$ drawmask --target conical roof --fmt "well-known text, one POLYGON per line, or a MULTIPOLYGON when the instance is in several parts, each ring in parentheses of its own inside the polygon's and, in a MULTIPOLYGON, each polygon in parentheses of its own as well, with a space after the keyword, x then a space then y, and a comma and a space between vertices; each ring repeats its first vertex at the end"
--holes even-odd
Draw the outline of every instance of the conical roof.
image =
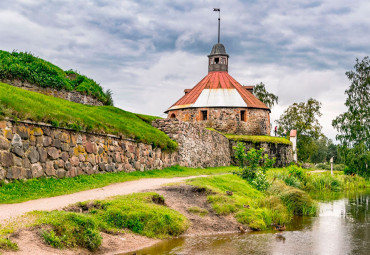
POLYGON ((220 43, 216 43, 218 44, 215 44, 212 48, 210 55, 210 56, 213 55, 219 55, 219 54, 223 55, 227 55, 226 50, 224 45, 220 43))
POLYGON ((165 112, 167 112, 171 110, 188 108, 207 107, 243 107, 264 109, 269 110, 267 106, 248 91, 232 77, 227 72, 221 71, 212 71, 206 76, 194 87, 174 104, 165 112))

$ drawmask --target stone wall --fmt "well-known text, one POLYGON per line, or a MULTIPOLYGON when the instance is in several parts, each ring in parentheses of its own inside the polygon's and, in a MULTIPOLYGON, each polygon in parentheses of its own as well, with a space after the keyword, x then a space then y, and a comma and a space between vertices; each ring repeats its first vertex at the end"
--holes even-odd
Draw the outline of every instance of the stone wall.
POLYGON ((126 171, 126 172, 137 171, 142 171, 150 169, 160 169, 178 164, 178 152, 166 152, 152 146, 115 136, 92 134, 63 129, 35 123, 27 122, 0 121, 0 180, 5 179, 26 179, 52 176, 60 178, 65 177, 73 177, 78 175, 109 172, 126 171))
POLYGON ((168 111, 168 118, 175 118, 181 121, 187 122, 196 123, 205 127, 211 127, 223 133, 249 135, 270 135, 270 122, 269 111, 264 109, 244 108, 233 108, 193 108, 174 110, 168 111), (205 110, 207 110, 207 120, 202 120, 202 116, 201 111, 205 110), (241 111, 245 111, 244 120, 241 120, 241 111))
POLYGON ((98 106, 100 106, 104 104, 97 99, 91 96, 78 92, 74 91, 58 90, 51 88, 46 87, 46 88, 35 85, 30 83, 26 81, 14 80, 0 80, 0 82, 1 82, 21 88, 27 90, 40 93, 51 96, 60 98, 74 102, 84 104, 98 106))
MULTIPOLYGON (((275 167, 283 167, 289 165, 293 160, 293 152, 292 145, 284 144, 265 143, 265 142, 261 143, 245 142, 243 142, 247 151, 253 148, 257 149, 261 148, 265 148, 265 154, 266 152, 271 160, 274 156, 276 159, 275 167)), ((237 141, 230 140, 230 142, 231 160, 234 165, 237 163, 235 159, 234 154, 235 150, 232 148, 237 145, 237 141)))
POLYGON ((153 121, 152 125, 167 134, 172 139, 178 142, 178 161, 180 166, 195 167, 205 167, 228 166, 230 165, 230 152, 228 139, 223 135, 216 132, 205 129, 199 125, 187 122, 183 122, 175 119, 161 119, 153 121))

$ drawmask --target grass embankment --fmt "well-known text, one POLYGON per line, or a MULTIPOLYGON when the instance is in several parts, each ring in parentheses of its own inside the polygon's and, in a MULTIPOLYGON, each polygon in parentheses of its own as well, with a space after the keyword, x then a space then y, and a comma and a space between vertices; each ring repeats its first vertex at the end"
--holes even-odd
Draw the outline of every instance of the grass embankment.
MULTIPOLYGON (((91 251, 98 249, 101 244, 102 240, 101 232, 112 234, 123 233, 129 231, 149 237, 162 238, 174 237, 183 233, 189 226, 188 219, 176 211, 164 206, 164 198, 158 194, 153 192, 148 193, 141 193, 123 196, 118 196, 102 201, 97 200, 80 203, 70 206, 61 211, 57 211, 45 212, 47 211, 29 213, 33 218, 32 222, 28 223, 28 226, 38 230, 46 243, 56 248, 67 248, 79 247, 86 248, 91 251)), ((0 230, 0 237, 10 233, 17 229, 7 226, 0 230)), ((15 243, 11 243, 7 247, 3 248, 9 250, 15 243)))
POLYGON ((27 181, 16 181, 6 184, 0 182, 0 203, 17 203, 40 198, 51 197, 65 194, 69 194, 80 191, 102 187, 110 184, 135 180, 143 178, 168 177, 166 178, 174 177, 193 176, 207 174, 215 174, 231 172, 236 170, 236 167, 223 167, 200 169, 202 168, 189 168, 177 166, 172 167, 159 170, 153 170, 142 172, 137 171, 129 173, 123 172, 88 175, 83 175, 72 178, 57 179, 53 178, 32 179, 27 181))
POLYGON ((276 169, 268 172, 268 177, 281 180, 287 185, 310 192, 317 192, 328 191, 337 192, 347 190, 353 190, 360 189, 368 187, 365 179, 359 176, 354 176, 344 175, 342 171, 334 171, 334 176, 331 175, 330 171, 322 172, 312 172, 312 173, 308 170, 303 169, 296 166, 290 166, 284 169, 276 169))
POLYGON ((145 121, 141 119, 145 117, 147 119, 154 118, 143 114, 140 118, 135 114, 110 106, 91 106, 80 104, 57 98, 21 89, 2 83, 0 83, 0 116, 7 117, 17 120, 32 120, 32 121, 49 123, 54 126, 71 128, 77 131, 83 130, 93 132, 121 135, 134 139, 139 142, 150 144, 156 147, 172 150, 177 147, 177 143, 169 138, 165 133, 153 127, 145 121))
POLYGON ((232 140, 240 142, 244 142, 261 143, 263 142, 277 144, 284 144, 291 145, 291 142, 287 139, 282 137, 264 136, 255 136, 243 135, 225 134, 226 137, 230 140, 232 140))
POLYGON ((93 80, 72 70, 65 71, 47 61, 34 56, 31 53, 15 52, 10 53, 5 51, 0 51, 0 80, 13 80, 15 79, 28 82, 42 87, 50 87, 59 90, 64 89, 64 90, 80 92, 94 97, 100 101, 105 105, 113 105, 111 94, 110 90, 104 92, 102 87, 93 80))
POLYGON ((234 175, 224 175, 220 176, 192 179, 187 181, 188 184, 202 188, 206 188, 209 192, 207 199, 212 205, 213 210, 220 215, 226 215, 233 214, 239 223, 248 225, 251 229, 258 230, 265 230, 277 225, 283 225, 289 223, 293 215, 303 215, 312 216, 316 214, 317 207, 315 203, 308 194, 298 189, 286 185, 280 181, 274 181, 269 189, 265 192, 261 192, 256 189, 247 182, 238 176, 234 175), (231 191, 233 195, 227 195, 227 191, 231 191))

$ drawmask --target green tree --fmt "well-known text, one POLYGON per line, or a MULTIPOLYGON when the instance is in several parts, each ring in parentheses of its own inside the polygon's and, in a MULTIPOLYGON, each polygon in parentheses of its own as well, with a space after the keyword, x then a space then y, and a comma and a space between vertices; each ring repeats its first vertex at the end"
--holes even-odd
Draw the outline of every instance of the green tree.
POLYGON ((253 94, 268 107, 271 108, 276 104, 278 103, 278 96, 274 95, 276 94, 270 93, 268 92, 265 87, 265 84, 261 82, 261 83, 255 85, 253 89, 253 94))
POLYGON ((321 130, 322 128, 318 120, 318 117, 322 116, 321 109, 321 103, 314 99, 310 98, 307 102, 295 103, 288 107, 276 122, 279 126, 279 135, 286 135, 281 131, 285 130, 288 132, 293 129, 297 130, 297 139, 298 159, 302 161, 308 161, 311 156, 315 151, 312 150, 315 145, 315 140, 319 139, 321 135, 321 130))
POLYGON ((336 128, 339 133, 336 137, 342 144, 341 153, 347 168, 347 173, 357 173, 365 176, 369 176, 370 148, 370 60, 367 55, 361 62, 356 58, 355 70, 346 72, 346 75, 351 82, 350 88, 346 90, 347 98, 345 104, 348 107, 347 112, 345 112, 336 117, 332 122, 333 127, 336 128))
POLYGON ((328 151, 328 145, 329 141, 327 137, 323 135, 319 138, 319 139, 314 141, 315 147, 314 145, 313 151, 311 155, 310 160, 313 163, 322 163, 327 161, 328 151))

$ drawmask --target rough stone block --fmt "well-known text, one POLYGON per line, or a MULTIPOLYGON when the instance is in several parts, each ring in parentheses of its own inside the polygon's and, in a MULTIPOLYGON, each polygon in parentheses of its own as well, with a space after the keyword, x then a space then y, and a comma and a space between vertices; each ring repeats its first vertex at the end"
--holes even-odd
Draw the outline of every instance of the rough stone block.
POLYGON ((8 150, 10 147, 10 142, 5 137, 1 136, 0 137, 0 150, 8 150))
POLYGON ((33 179, 34 178, 38 178, 44 175, 44 172, 42 167, 40 163, 34 163, 36 164, 32 164, 31 169, 33 179))
POLYGON ((50 159, 58 159, 59 157, 59 151, 54 147, 49 147, 47 150, 47 154, 50 159))

